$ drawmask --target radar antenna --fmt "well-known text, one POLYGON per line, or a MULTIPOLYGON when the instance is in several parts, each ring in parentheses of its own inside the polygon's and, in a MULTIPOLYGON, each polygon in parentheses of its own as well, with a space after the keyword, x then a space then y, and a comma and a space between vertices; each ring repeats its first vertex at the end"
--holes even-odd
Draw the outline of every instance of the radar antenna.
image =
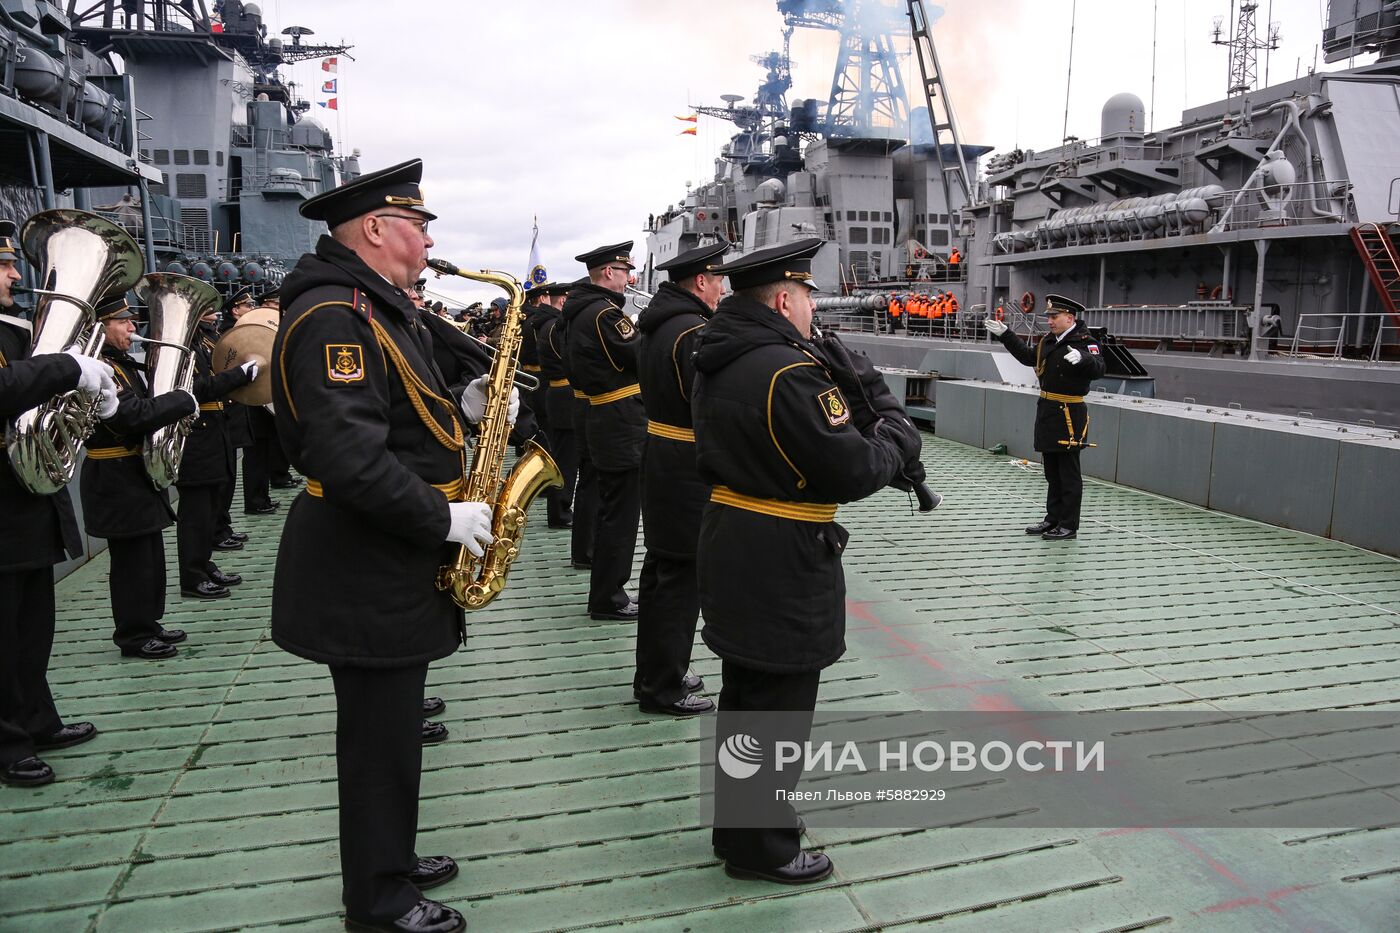
MULTIPOLYGON (((1261 40, 1257 32, 1256 15, 1259 5, 1258 0, 1243 0, 1239 4, 1232 37, 1223 37, 1223 17, 1215 17, 1212 43, 1229 49, 1229 83, 1227 96, 1231 97, 1245 94, 1254 89, 1257 79, 1259 52, 1277 50, 1281 40, 1279 23, 1269 23, 1267 38, 1261 40)), ((1232 12, 1236 1, 1232 0, 1232 12)))

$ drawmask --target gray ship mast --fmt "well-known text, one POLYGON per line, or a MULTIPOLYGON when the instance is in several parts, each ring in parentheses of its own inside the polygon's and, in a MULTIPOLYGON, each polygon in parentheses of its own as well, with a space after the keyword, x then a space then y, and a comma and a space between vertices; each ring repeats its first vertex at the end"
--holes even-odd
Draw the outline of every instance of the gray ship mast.
MULTIPOLYGON (((973 201, 972 179, 958 129, 953 107, 930 29, 930 23, 923 0, 908 0, 908 11, 916 59, 918 63, 933 136, 933 148, 939 167, 945 203, 953 204, 955 190, 965 204, 973 201)), ((950 212, 948 225, 950 242, 956 241, 957 231, 950 212)))

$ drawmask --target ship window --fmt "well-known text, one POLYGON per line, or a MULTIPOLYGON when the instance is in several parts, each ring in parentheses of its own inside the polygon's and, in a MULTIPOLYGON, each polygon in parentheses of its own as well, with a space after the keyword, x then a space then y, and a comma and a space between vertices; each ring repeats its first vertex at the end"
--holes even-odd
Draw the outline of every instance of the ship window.
POLYGON ((869 220, 869 212, 864 210, 858 212, 858 220, 864 222, 869 220))
POLYGON ((174 150, 174 165, 189 165, 190 161, 189 150, 174 150))
POLYGON ((866 228, 862 227, 850 227, 848 230, 848 242, 851 244, 865 244, 869 242, 866 228))
POLYGON ((893 218, 892 213, 888 211, 883 213, 883 220, 886 222, 892 222, 893 218))
POLYGON ((849 254, 851 265, 863 265, 867 263, 868 259, 868 253, 865 251, 854 251, 849 254))
POLYGON ((949 235, 947 229, 934 229, 929 231, 929 245, 934 246, 946 246, 949 241, 949 235))
POLYGON ((210 165, 209 150, 197 149, 193 151, 193 164, 198 165, 210 165))
POLYGON ((846 221, 856 221, 856 212, 851 210, 846 210, 846 221))
POLYGON ((216 155, 216 165, 220 167, 224 166, 224 153, 221 151, 217 151, 215 155, 216 155))
POLYGON ((144 161, 151 162, 151 154, 150 150, 146 149, 141 149, 139 152, 139 158, 144 161))
POLYGON ((177 197, 182 198, 201 199, 207 197, 207 185, 206 178, 203 174, 189 173, 177 173, 176 178, 176 187, 177 197))
POLYGON ((891 241, 891 233, 889 229, 884 227, 872 228, 872 238, 871 242, 877 244, 889 244, 891 241))
POLYGON ((154 152, 154 162, 158 165, 168 165, 170 162, 170 155, 168 149, 156 149, 154 152))
POLYGON ((211 250, 213 245, 213 238, 209 226, 209 213, 206 209, 198 208, 182 208, 180 219, 185 226, 184 233, 185 244, 186 248, 199 250, 211 250))

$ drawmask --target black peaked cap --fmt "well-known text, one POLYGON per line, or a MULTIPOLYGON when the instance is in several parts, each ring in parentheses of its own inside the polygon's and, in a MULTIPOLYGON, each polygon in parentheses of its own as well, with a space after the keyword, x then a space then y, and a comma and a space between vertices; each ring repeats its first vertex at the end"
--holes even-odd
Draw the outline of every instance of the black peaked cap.
POLYGON ((590 270, 613 262, 625 263, 630 267, 635 268, 630 256, 633 246, 633 241, 624 242, 600 247, 591 251, 576 256, 575 260, 582 263, 590 270))
POLYGON ((322 220, 332 227, 380 208, 397 207, 417 212, 427 221, 437 217, 425 208, 420 186, 423 164, 421 159, 414 159, 381 170, 363 175, 306 201, 299 208, 300 215, 313 220, 322 220))
POLYGON ((825 242, 819 238, 809 238, 791 243, 750 253, 718 268, 715 272, 729 277, 732 288, 737 291, 753 288, 779 281, 795 281, 814 289, 819 289, 812 279, 811 264, 812 258, 825 242))
POLYGON ((1064 312, 1073 314, 1077 317, 1082 317, 1086 309, 1084 305, 1060 295, 1046 295, 1045 313, 1064 312))
POLYGON ((671 281, 675 282, 704 273, 716 274, 721 265, 721 257, 732 248, 728 241, 722 241, 693 248, 682 253, 664 263, 657 265, 656 270, 668 272, 671 281))

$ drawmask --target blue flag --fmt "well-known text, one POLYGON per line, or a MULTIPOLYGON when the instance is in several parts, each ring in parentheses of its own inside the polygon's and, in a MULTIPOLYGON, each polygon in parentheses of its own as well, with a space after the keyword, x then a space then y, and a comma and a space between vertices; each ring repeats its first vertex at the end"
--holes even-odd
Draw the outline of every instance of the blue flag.
POLYGON ((547 274, 540 257, 538 241, 538 228, 537 217, 535 220, 528 262, 529 270, 522 285, 526 290, 545 283, 547 279, 547 274))

